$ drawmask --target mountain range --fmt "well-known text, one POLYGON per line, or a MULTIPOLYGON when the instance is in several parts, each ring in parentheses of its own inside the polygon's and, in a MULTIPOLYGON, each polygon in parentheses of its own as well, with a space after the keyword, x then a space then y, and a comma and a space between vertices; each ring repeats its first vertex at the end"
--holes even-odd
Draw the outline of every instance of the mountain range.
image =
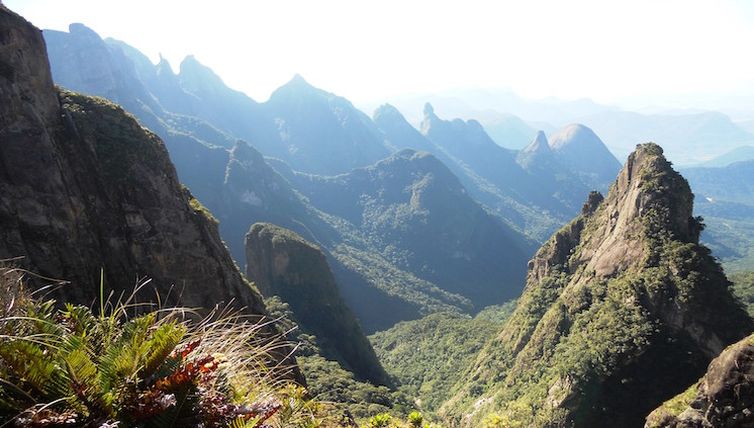
MULTIPOLYGON (((482 303, 499 303, 518 294, 524 265, 535 244, 576 211, 593 183, 605 188, 609 179, 572 173, 565 164, 560 167, 562 174, 553 175, 543 167, 526 170, 516 162, 515 154, 496 145, 477 122, 439 119, 428 105, 423 134, 411 127, 398 111, 388 105, 376 110, 373 120, 353 107, 347 100, 313 87, 298 75, 274 93, 267 102, 258 103, 224 85, 219 77, 192 57, 185 58, 176 76, 164 59, 154 66, 134 48, 113 39, 103 40, 81 24, 73 24, 68 33, 48 31, 53 77, 61 85, 107 97, 132 107, 137 117, 164 138, 181 180, 220 222, 220 231, 236 260, 243 260, 243 238, 251 223, 266 221, 290 228, 323 248, 343 289, 343 296, 369 332, 400 320, 415 318, 439 307, 463 311, 478 310, 482 303), (373 294, 373 301, 393 309, 387 317, 379 304, 362 305, 364 292, 373 294), (387 277, 374 274, 375 265, 394 273, 387 277), (561 191, 563 179, 576 186, 568 192, 561 191), (89 67, 77 68, 72 61, 88 61, 89 67), (441 236, 442 246, 428 244, 441 236), (427 151, 429 156, 400 149, 427 151), (249 140, 258 150, 236 139, 249 140), (469 145, 476 150, 458 150, 469 145)), ((597 164, 603 156, 617 171, 617 162, 606 149, 595 153, 597 164)), ((567 150, 585 144, 575 137, 567 150)))
MULTIPOLYGON (((544 130, 550 138, 557 128, 573 123, 580 123, 592 129, 605 141, 611 152, 622 161, 639 142, 653 141, 663 146, 669 159, 679 165, 691 165, 706 161, 738 147, 754 142, 754 136, 747 122, 735 122, 727 115, 714 111, 627 111, 615 106, 600 104, 588 99, 562 100, 551 98, 528 100, 506 90, 474 89, 458 89, 439 93, 395 98, 390 102, 403 111, 410 112, 419 111, 423 103, 430 101, 443 114, 466 118, 477 118, 497 143, 506 148, 519 149, 532 139, 538 129, 544 130)), ((419 124, 421 116, 409 116, 410 123, 419 124)))
MULTIPOLYGON (((754 246, 754 204, 750 191, 753 161, 676 170, 659 144, 637 144, 622 167, 594 130, 575 122, 558 129, 497 117, 523 147, 514 151, 493 140, 482 122, 468 118, 444 119, 426 102, 418 129, 393 105, 383 104, 369 117, 342 97, 314 87, 298 75, 260 103, 226 86, 219 76, 192 56, 184 60, 177 75, 163 58, 156 64, 125 42, 103 39, 82 24, 72 24, 68 32, 40 31, 0 4, 0 220, 0 260, 29 271, 29 286, 45 290, 60 301, 89 306, 106 295, 124 296, 140 284, 136 297, 146 305, 187 304, 198 316, 225 308, 255 320, 274 319, 261 325, 262 340, 288 340, 260 358, 264 366, 284 369, 291 391, 290 400, 235 411, 269 415, 303 409, 311 415, 331 412, 333 426, 416 427, 435 419, 453 427, 725 426, 747 420, 752 375, 750 338, 754 325, 751 304, 751 273, 726 277, 724 270, 745 269, 754 246)), ((692 149, 723 127, 740 136, 725 116, 685 114, 650 127, 657 114, 626 119, 662 136, 670 122, 684 124, 692 149)), ((63 365, 41 367, 59 377, 89 409, 85 384, 102 365, 95 348, 80 354, 93 364, 82 368, 68 353, 63 365)), ((216 371, 214 360, 192 360, 175 376, 143 378, 166 398, 162 411, 176 404, 164 393, 195 374, 216 371)), ((564 109, 575 117, 623 117, 625 112, 583 100, 566 105, 546 99, 549 114, 564 109)), ((0 354, 0 421, 8 420, 7 377, 26 362, 0 354)), ((60 351, 85 339, 68 314, 49 321, 68 336, 60 351)), ((163 359, 173 366, 192 350, 167 346, 163 359)), ((14 319, 2 317, 0 345, 24 343, 5 331, 14 319)), ((499 96, 500 104, 526 106, 520 98, 499 96)), ((40 303, 41 311, 53 311, 53 303, 40 303)), ((150 394, 133 396, 143 406, 150 394)), ((28 360, 46 362, 40 351, 28 360)), ((493 103, 481 92, 475 99, 493 103)), ((208 408, 197 401, 190 409, 208 408)))

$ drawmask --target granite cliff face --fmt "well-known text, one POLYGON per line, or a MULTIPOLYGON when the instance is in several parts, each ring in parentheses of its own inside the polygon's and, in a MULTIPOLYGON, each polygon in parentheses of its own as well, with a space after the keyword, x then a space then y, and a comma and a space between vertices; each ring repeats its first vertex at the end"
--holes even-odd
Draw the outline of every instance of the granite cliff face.
MULTIPOLYGON (((0 6, 0 121, 0 216, 3 226, 0 236, 0 259, 20 257, 15 263, 47 277, 64 279, 70 283, 59 288, 57 295, 64 300, 88 304, 99 296, 100 272, 104 272, 106 290, 130 292, 139 277, 149 277, 160 295, 180 297, 180 304, 208 308, 225 303, 247 307, 251 314, 265 314, 262 299, 242 276, 219 237, 216 225, 201 206, 180 184, 163 143, 158 137, 140 126, 134 118, 119 107, 104 100, 56 90, 52 82, 41 32, 16 14, 0 6)), ((145 291, 145 297, 154 298, 154 291, 145 291)))
POLYGON ((754 336, 750 336, 725 349, 721 354, 712 361, 703 377, 684 392, 666 402, 648 416, 645 428, 703 428, 726 427, 746 427, 754 425, 754 351, 754 336))
POLYGON ((754 325, 731 293, 722 269, 698 241, 702 225, 692 214, 693 196, 686 181, 670 167, 659 146, 650 143, 636 147, 605 199, 593 192, 578 217, 554 235, 529 262, 527 285, 517 307, 501 332, 480 354, 457 395, 444 406, 447 416, 460 418, 465 426, 476 426, 486 413, 523 426, 639 426, 648 412, 701 375, 709 361, 727 345, 749 333, 754 325))
POLYGON ((267 223, 258 223, 253 225, 246 236, 246 248, 247 274, 267 297, 277 296, 284 302, 288 304, 302 332, 314 335, 323 357, 337 361, 346 369, 354 373, 357 378, 376 384, 389 384, 387 376, 379 362, 374 351, 355 318, 342 299, 337 285, 323 253, 320 249, 292 231, 267 223))

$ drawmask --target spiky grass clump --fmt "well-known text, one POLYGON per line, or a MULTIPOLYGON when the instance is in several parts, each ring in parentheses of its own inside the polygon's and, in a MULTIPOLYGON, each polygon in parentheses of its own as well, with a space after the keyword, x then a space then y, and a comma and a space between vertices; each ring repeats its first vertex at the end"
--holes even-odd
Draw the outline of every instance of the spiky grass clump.
POLYGON ((10 425, 38 427, 55 426, 102 426, 293 427, 325 426, 319 416, 321 410, 317 404, 307 400, 304 389, 280 377, 281 370, 270 369, 270 358, 288 345, 260 334, 265 324, 251 321, 238 312, 216 311, 203 318, 197 318, 196 313, 182 308, 159 308, 134 302, 132 298, 102 301, 98 314, 86 307, 67 304, 59 310, 53 301, 32 298, 23 288, 23 272, 14 269, 0 267, 0 420, 0 426, 10 425))

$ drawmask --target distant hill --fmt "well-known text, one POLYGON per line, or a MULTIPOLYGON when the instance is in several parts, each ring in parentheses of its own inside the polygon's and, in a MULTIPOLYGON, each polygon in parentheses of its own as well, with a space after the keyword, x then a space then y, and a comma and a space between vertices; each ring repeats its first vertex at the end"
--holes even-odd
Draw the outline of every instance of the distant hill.
POLYGON ((754 127, 749 122, 735 122, 723 113, 711 111, 674 111, 669 114, 668 109, 645 110, 637 112, 624 110, 615 106, 600 104, 588 99, 566 100, 552 97, 532 100, 523 98, 508 90, 462 88, 436 93, 397 97, 387 101, 408 114, 409 123, 419 124, 423 117, 412 113, 421 111, 422 105, 428 102, 433 105, 440 116, 474 118, 479 121, 496 142, 505 147, 520 149, 532 140, 537 129, 544 130, 549 136, 553 130, 571 123, 581 123, 594 130, 621 161, 631 152, 636 144, 651 141, 661 144, 665 149, 669 159, 678 165, 692 165, 722 154, 739 146, 754 143, 754 127), (524 122, 532 130, 527 130, 503 118, 512 116, 524 122), (521 135, 522 129, 529 137, 524 139, 521 135), (511 144, 505 141, 518 141, 511 144))
POLYGON ((728 116, 718 112, 709 112, 682 114, 655 114, 649 115, 625 111, 605 111, 597 114, 581 117, 577 121, 588 126, 604 139, 612 150, 619 157, 626 156, 637 143, 651 141, 663 145, 670 160, 678 164, 693 164, 754 141, 754 135, 737 126, 728 116))
POLYGON ((562 222, 554 219, 565 217, 577 211, 578 202, 574 200, 562 200, 553 196, 550 186, 541 186, 541 178, 530 174, 517 164, 514 152, 499 146, 493 141, 476 120, 465 121, 460 119, 444 120, 436 115, 432 106, 427 104, 424 109, 425 117, 421 127, 422 134, 461 165, 466 166, 498 193, 498 198, 503 202, 491 206, 500 210, 502 216, 506 217, 506 208, 518 204, 528 207, 533 207, 540 217, 523 215, 524 230, 534 230, 535 236, 540 237, 544 230, 549 231, 546 224, 536 225, 551 216, 551 224, 562 222))
POLYGON ((688 177, 692 189, 700 201, 696 208, 696 213, 704 217, 707 227, 702 235, 702 240, 708 244, 723 261, 727 271, 750 270, 754 259, 754 185, 751 181, 754 177, 754 159, 733 163, 723 167, 698 167, 682 169, 684 175, 688 177))
POLYGON ((369 167, 332 177, 297 175, 294 183, 318 209, 340 217, 354 225, 367 236, 372 245, 397 266, 433 283, 445 290, 468 298, 479 308, 491 302, 500 303, 517 295, 524 277, 525 263, 531 250, 529 241, 487 212, 469 196, 458 180, 447 167, 430 154, 406 149, 369 167))
POLYGON ((386 156, 391 152, 385 144, 384 138, 369 117, 357 109, 347 100, 309 85, 302 77, 297 75, 292 80, 275 91, 264 105, 265 112, 276 126, 280 142, 284 147, 284 154, 280 157, 294 169, 304 172, 329 175, 346 172, 354 168, 368 165, 386 156))
POLYGON ((754 146, 742 146, 731 150, 721 155, 717 156, 712 159, 702 162, 697 165, 693 167, 724 167, 736 162, 750 160, 754 159, 754 146))
POLYGON ((754 206, 754 160, 739 161, 723 167, 702 167, 684 168, 683 173, 687 177, 695 192, 716 201, 738 202, 754 206))
POLYGON ((592 189, 606 191, 620 169, 621 165, 600 138, 589 128, 580 124, 571 124, 558 131, 550 137, 550 145, 557 159, 573 173, 577 175, 583 183, 592 189))
POLYGON ((530 175, 537 178, 537 182, 540 189, 547 192, 555 199, 574 210, 580 202, 575 200, 578 196, 588 194, 591 189, 607 188, 606 184, 598 185, 599 181, 586 171, 579 173, 569 167, 567 162, 568 158, 562 153, 553 150, 543 131, 539 131, 534 140, 517 154, 516 161, 530 175))
MULTIPOLYGON (((373 117, 376 124, 384 134, 388 143, 399 149, 406 148, 429 152, 442 162, 456 175, 472 197, 490 209, 512 227, 523 232, 536 239, 542 239, 543 234, 549 233, 561 222, 557 218, 558 214, 545 213, 535 207, 529 206, 511 196, 511 186, 515 183, 506 183, 504 188, 499 187, 466 162, 450 153, 444 148, 414 128, 395 107, 387 104, 376 109, 373 117)), ((508 156, 508 151, 499 147, 487 145, 488 149, 503 152, 503 156, 508 156)))

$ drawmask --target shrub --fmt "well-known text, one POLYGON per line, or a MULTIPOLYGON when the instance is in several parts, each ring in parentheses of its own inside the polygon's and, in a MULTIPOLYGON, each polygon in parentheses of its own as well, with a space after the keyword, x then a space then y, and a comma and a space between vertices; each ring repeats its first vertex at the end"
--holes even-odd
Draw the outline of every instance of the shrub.
POLYGON ((0 269, 0 346, 0 423, 24 426, 159 426, 308 427, 317 426, 318 404, 308 401, 302 388, 280 378, 268 368, 271 350, 284 344, 278 341, 262 340, 260 333, 263 324, 250 322, 237 312, 216 311, 201 319, 195 312, 180 308, 162 308, 136 303, 130 298, 116 302, 102 302, 98 314, 86 307, 67 304, 57 307, 55 302, 32 298, 24 291, 20 271, 7 268, 0 269))

